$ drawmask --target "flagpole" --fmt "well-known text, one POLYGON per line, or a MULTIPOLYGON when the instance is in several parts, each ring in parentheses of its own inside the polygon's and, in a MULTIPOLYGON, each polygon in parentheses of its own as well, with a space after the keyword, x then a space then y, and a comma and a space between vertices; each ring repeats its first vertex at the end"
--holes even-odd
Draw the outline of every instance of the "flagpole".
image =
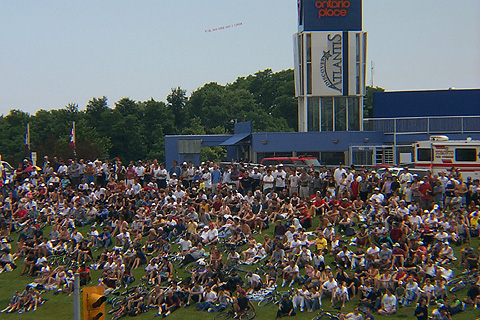
POLYGON ((73 121, 72 124, 71 136, 70 140, 73 151, 73 156, 76 157, 76 132, 75 121, 73 121))
POLYGON ((26 129, 25 144, 27 148, 27 153, 30 153, 30 126, 28 122, 26 125, 26 129))

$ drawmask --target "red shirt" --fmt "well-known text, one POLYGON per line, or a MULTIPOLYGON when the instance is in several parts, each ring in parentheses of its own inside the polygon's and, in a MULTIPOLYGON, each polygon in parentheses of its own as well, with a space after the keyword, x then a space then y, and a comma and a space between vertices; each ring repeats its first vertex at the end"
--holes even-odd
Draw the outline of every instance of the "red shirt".
POLYGON ((399 228, 393 228, 390 233, 390 235, 391 239, 395 242, 399 242, 398 241, 401 237, 403 233, 401 229, 399 228))
POLYGON ((214 212, 218 212, 220 209, 222 205, 222 202, 220 201, 214 201, 212 205, 213 209, 214 207, 214 212))
POLYGON ((313 203, 315 207, 319 207, 324 204, 325 204, 325 202, 322 198, 318 199, 319 198, 315 199, 314 203, 313 203))
POLYGON ((126 173, 126 177, 129 181, 130 180, 134 179, 137 175, 137 174, 134 168, 129 168, 126 173))
POLYGON ((420 185, 418 189, 421 194, 421 199, 424 200, 431 200, 431 196, 432 188, 430 184, 431 183, 424 183, 420 185))
POLYGON ((20 208, 20 210, 19 208, 15 214, 14 213, 14 218, 19 219, 23 219, 27 217, 28 215, 28 211, 24 208, 20 208))
POLYGON ((358 183, 355 179, 351 184, 350 186, 351 190, 351 196, 352 198, 356 198, 359 193, 359 181, 358 183))

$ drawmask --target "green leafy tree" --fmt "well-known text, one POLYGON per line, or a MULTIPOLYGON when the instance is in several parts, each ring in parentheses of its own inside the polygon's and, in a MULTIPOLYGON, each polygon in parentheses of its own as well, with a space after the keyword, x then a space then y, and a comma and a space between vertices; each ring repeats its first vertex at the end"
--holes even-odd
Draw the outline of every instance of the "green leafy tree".
POLYGON ((201 123, 202 120, 198 117, 196 117, 192 119, 191 120, 188 127, 183 128, 183 129, 181 133, 183 135, 205 135, 206 133, 204 126, 201 123))
POLYGON ((367 86, 366 89, 366 93, 364 97, 364 112, 363 117, 366 118, 372 118, 373 116, 373 96, 375 92, 384 92, 385 90, 384 88, 367 86))
POLYGON ((186 95, 186 90, 176 87, 171 89, 171 93, 167 97, 167 104, 169 108, 170 108, 174 115, 175 122, 175 126, 181 130, 185 124, 187 114, 185 106, 188 99, 186 95))
POLYGON ((25 144, 26 125, 30 120, 30 115, 20 110, 12 109, 7 116, 1 118, 2 120, 0 123, 2 130, 0 130, 0 153, 3 159, 10 162, 14 167, 24 158, 28 156, 28 153, 25 144))

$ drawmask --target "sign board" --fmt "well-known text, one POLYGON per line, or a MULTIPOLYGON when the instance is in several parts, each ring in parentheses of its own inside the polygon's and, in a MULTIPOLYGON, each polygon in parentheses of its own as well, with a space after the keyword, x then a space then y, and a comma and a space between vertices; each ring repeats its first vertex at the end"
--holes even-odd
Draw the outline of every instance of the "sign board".
POLYGON ((451 148, 451 150, 448 146, 442 147, 444 146, 438 147, 440 146, 435 146, 435 150, 434 151, 435 153, 434 158, 437 159, 446 159, 453 160, 455 155, 455 148, 451 148))
POLYGON ((201 152, 201 148, 202 140, 198 139, 180 139, 182 140, 178 140, 178 153, 183 154, 198 154, 201 152))
POLYGON ((297 0, 298 12, 298 18, 299 32, 306 31, 362 31, 362 0, 297 0))
POLYGON ((296 96, 360 96, 364 94, 365 88, 366 42, 366 32, 352 32, 332 31, 330 32, 315 32, 297 33, 294 39, 295 51, 294 49, 295 60, 296 96))

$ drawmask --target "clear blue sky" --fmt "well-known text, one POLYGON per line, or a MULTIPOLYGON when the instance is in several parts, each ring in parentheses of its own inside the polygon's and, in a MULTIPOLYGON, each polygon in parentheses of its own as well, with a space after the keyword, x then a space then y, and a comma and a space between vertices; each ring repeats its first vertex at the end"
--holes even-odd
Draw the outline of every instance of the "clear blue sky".
MULTIPOLYGON (((33 114, 40 109, 59 109, 70 103, 78 103, 81 110, 92 97, 108 96, 110 106, 123 97, 139 100, 155 99, 164 101, 172 87, 181 86, 189 93, 209 82, 214 81, 223 84, 267 68, 277 71, 293 67, 292 35, 297 31, 296 0, 84 0, 80 1, 60 0, 32 0, 12 1, 2 0, 0 15, 0 114, 7 114, 13 107, 33 114), (242 22, 242 26, 208 33, 204 30, 242 22)), ((480 0, 364 0, 363 29, 368 32, 368 60, 375 63, 375 84, 390 90, 464 88, 480 88, 480 0)), ((367 84, 372 80, 369 72, 367 84)))

